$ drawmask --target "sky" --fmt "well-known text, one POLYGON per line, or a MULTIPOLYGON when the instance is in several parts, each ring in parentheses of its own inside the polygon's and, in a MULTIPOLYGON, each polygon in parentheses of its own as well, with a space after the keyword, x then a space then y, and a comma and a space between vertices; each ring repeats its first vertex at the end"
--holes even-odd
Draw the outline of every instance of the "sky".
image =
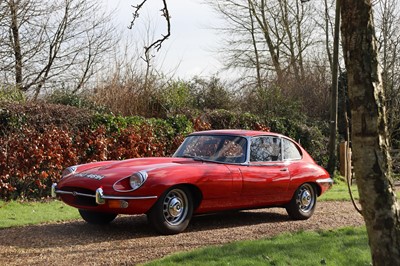
MULTIPOLYGON (((216 74, 221 70, 222 65, 219 61, 215 52, 218 46, 219 38, 218 33, 214 28, 221 23, 216 13, 207 5, 201 0, 168 0, 168 6, 171 18, 171 36, 163 45, 161 51, 157 55, 158 64, 164 73, 169 73, 173 72, 175 77, 184 78, 190 78, 196 75, 206 77, 216 74)), ((135 26, 137 31, 127 29, 132 19, 132 13, 134 9, 130 6, 139 4, 142 0, 106 0, 108 10, 115 10, 117 24, 124 34, 133 36, 138 42, 142 42, 144 39, 143 33, 144 25, 150 21, 155 37, 160 37, 159 34, 166 33, 166 23, 161 14, 160 10, 163 6, 162 0, 148 0, 135 26), (143 32, 137 33, 141 27, 143 32)))

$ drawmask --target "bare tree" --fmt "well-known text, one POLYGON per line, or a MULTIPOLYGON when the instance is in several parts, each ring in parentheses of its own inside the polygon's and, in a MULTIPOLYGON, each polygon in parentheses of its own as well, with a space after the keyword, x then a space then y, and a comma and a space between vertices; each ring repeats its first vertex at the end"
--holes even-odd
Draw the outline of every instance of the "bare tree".
MULTIPOLYGON (((399 51, 400 47, 400 2, 393 0, 380 0, 375 4, 374 8, 376 16, 375 17, 377 32, 377 38, 379 50, 382 59, 381 61, 383 85, 385 89, 386 99, 386 104, 388 112, 388 129, 392 140, 399 139, 400 135, 400 97, 400 55, 399 51)), ((390 143, 393 145, 398 147, 397 143, 390 143)))
POLYGON ((0 36, 9 36, 0 40, 3 48, 2 55, 4 59, 1 64, 4 77, 3 82, 8 83, 14 83, 20 90, 32 93, 35 99, 46 85, 50 87, 57 83, 62 86, 71 88, 73 92, 80 90, 88 80, 100 67, 101 59, 113 46, 117 40, 110 22, 110 16, 100 12, 101 6, 95 1, 73 0, 41 1, 37 0, 3 0, 0 4, 3 16, 0 22, 0 36))
POLYGON ((258 77, 262 74, 264 76, 271 75, 272 71, 276 76, 280 81, 289 74, 292 74, 296 79, 300 80, 304 78, 304 70, 307 52, 314 44, 311 33, 312 34, 315 24, 312 19, 313 9, 308 6, 302 5, 297 1, 278 1, 276 0, 270 1, 263 0, 259 1, 249 0, 245 1, 241 0, 226 0, 222 1, 209 1, 209 3, 227 22, 227 26, 220 29, 222 32, 227 33, 227 37, 222 46, 227 59, 225 60, 227 68, 232 68, 255 69, 258 77))
POLYGON ((353 162, 363 215, 367 229, 372 256, 373 265, 400 265, 400 211, 391 174, 391 158, 390 160, 384 93, 378 55, 378 50, 375 38, 374 23, 372 15, 372 5, 371 0, 360 1, 356 0, 347 0, 342 2, 341 14, 342 18, 341 30, 342 30, 343 47, 348 78, 349 95, 352 117, 352 130, 353 162))
MULTIPOLYGON (((171 33, 171 24, 169 11, 167 3, 167 0, 162 0, 163 6, 161 10, 162 15, 160 16, 164 17, 167 27, 166 34, 148 44, 143 48, 145 49, 143 59, 146 63, 145 87, 145 92, 147 91, 150 83, 149 78, 150 80, 151 74, 151 64, 152 58, 156 55, 152 54, 154 50, 158 52, 161 48, 163 43, 170 37, 171 33)), ((136 5, 131 5, 134 9, 133 16, 132 20, 128 28, 132 29, 136 22, 139 17, 141 11, 147 2, 147 0, 141 0, 143 1, 136 5)))
POLYGON ((331 95, 330 118, 330 125, 329 148, 329 158, 328 162, 327 169, 332 177, 334 173, 336 168, 336 155, 337 147, 336 143, 338 127, 338 86, 339 64, 339 38, 340 32, 339 28, 340 24, 340 16, 341 0, 336 0, 334 32, 333 56, 331 58, 332 83, 331 88, 331 95))

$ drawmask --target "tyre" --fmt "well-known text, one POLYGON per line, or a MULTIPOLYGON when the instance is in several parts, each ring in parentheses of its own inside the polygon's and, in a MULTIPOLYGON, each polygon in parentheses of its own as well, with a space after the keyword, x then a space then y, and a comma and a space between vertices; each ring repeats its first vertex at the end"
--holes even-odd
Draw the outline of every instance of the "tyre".
POLYGON ((162 195, 151 209, 147 214, 148 220, 152 225, 159 233, 167 235, 176 234, 183 232, 187 227, 192 216, 193 210, 193 203, 192 196, 190 192, 187 188, 183 187, 175 187, 168 190, 162 195))
POLYGON ((87 222, 91 224, 103 225, 111 222, 116 218, 117 214, 103 213, 85 210, 79 209, 79 212, 82 218, 87 222))
POLYGON ((295 220, 305 220, 309 218, 313 215, 315 209, 316 203, 316 191, 313 185, 308 183, 304 183, 296 191, 293 196, 290 202, 286 207, 286 211, 291 218, 295 220))

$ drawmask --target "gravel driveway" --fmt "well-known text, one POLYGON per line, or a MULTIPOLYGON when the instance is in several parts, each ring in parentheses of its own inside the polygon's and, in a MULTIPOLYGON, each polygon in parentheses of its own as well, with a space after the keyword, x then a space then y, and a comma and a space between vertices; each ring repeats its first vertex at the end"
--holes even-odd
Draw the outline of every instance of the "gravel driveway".
POLYGON ((40 225, 0 230, 0 265, 132 265, 156 259, 180 251, 184 251, 210 245, 218 245, 235 241, 264 238, 285 232, 293 232, 301 230, 307 230, 328 229, 349 226, 359 226, 364 224, 362 217, 356 212, 350 202, 319 202, 315 213, 308 221, 290 221, 284 209, 276 208, 236 212, 194 217, 185 233, 171 236, 158 236, 148 224, 145 216, 121 216, 109 225, 101 227, 90 225, 80 221, 40 225))

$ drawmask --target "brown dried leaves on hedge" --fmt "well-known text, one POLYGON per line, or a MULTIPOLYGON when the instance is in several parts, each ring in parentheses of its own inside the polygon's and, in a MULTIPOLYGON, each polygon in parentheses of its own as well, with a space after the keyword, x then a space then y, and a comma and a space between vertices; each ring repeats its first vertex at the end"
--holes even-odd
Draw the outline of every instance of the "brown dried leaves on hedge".
MULTIPOLYGON (((183 139, 183 135, 166 123, 150 123, 145 120, 118 130, 111 130, 105 126, 93 121, 94 117, 89 111, 66 106, 36 104, 18 105, 2 104, 0 111, 1 132, 0 137, 0 197, 4 200, 20 198, 39 198, 48 196, 51 184, 59 179, 63 169, 68 166, 95 161, 106 160, 116 160, 149 156, 168 156, 173 152, 183 139)), ((206 124, 199 121, 195 121, 194 129, 208 129, 206 124)))
POLYGON ((24 128, 17 133, 12 133, 6 138, 0 137, 0 194, 2 199, 29 198, 39 198, 48 196, 50 185, 59 179, 63 169, 68 166, 95 161, 108 160, 115 160, 148 156, 156 157, 169 155, 177 142, 175 138, 182 138, 178 136, 171 139, 155 137, 151 125, 143 125, 140 129, 136 127, 131 127, 124 129, 120 132, 108 133, 103 126, 93 130, 88 129, 75 131, 67 129, 61 129, 53 125, 42 127, 43 133, 33 128, 24 128))

